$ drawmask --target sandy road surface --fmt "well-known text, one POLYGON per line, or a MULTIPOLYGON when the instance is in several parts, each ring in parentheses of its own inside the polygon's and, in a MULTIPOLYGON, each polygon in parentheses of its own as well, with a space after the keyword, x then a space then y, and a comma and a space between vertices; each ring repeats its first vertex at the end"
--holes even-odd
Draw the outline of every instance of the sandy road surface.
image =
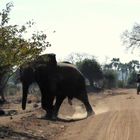
POLYGON ((115 94, 110 93, 108 94, 112 94, 98 101, 95 107, 94 108, 96 115, 92 116, 87 119, 81 121, 70 123, 68 127, 64 133, 60 134, 61 135, 55 139, 60 140, 140 140, 140 95, 136 95, 136 91, 134 90, 122 90, 124 91, 119 91, 119 93, 113 93, 115 94))
MULTIPOLYGON (((89 94, 89 99, 92 106, 96 114, 88 118, 83 120, 70 122, 58 121, 55 122, 44 119, 40 119, 39 116, 44 114, 44 112, 41 108, 39 102, 38 107, 34 107, 35 104, 37 104, 35 98, 29 98, 32 102, 27 105, 27 110, 23 111, 21 107, 20 97, 16 96, 9 97, 9 103, 0 106, 0 108, 5 109, 12 110, 16 110, 16 114, 12 116, 6 115, 8 116, 0 116, 0 139, 13 140, 21 139, 24 140, 84 140, 140 140, 140 95, 136 95, 136 89, 117 89, 112 91, 108 90, 103 93, 96 94, 94 93, 89 94)), ((86 116, 85 109, 81 103, 76 100, 73 100, 73 106, 68 105, 67 100, 65 100, 61 107, 59 116, 66 118, 67 114, 70 118, 77 118, 86 116)))

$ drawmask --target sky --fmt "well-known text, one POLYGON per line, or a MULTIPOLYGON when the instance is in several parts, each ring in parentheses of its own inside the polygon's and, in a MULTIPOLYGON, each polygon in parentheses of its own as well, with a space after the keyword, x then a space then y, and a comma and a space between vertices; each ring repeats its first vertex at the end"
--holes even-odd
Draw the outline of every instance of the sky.
POLYGON ((132 26, 136 23, 140 23, 140 0, 15 0, 11 1, 7 0, 0 0, 0 9, 4 9, 7 2, 13 2, 14 7, 12 9, 10 16, 11 20, 10 21, 11 24, 15 24, 22 25, 26 23, 26 21, 32 20, 36 23, 34 29, 37 30, 43 30, 47 35, 48 40, 52 46, 46 49, 46 53, 56 53, 57 58, 62 60, 66 58, 69 54, 74 53, 86 53, 95 56, 100 63, 104 63, 107 57, 109 61, 113 58, 120 58, 120 62, 128 62, 135 59, 139 61, 139 51, 131 53, 131 51, 127 51, 125 46, 123 46, 121 39, 121 35, 126 29, 131 30, 132 26))

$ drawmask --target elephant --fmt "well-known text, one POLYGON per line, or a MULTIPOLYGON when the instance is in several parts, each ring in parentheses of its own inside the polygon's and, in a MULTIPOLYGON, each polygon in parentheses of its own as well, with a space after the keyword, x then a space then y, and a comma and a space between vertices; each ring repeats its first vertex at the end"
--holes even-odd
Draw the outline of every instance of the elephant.
POLYGON ((87 113, 87 117, 94 113, 94 112, 89 102, 88 96, 86 90, 85 79, 82 73, 73 65, 69 63, 61 62, 63 63, 57 63, 56 59, 55 54, 47 54, 48 59, 49 60, 42 63, 34 63, 34 65, 29 65, 20 69, 20 77, 23 87, 22 108, 23 110, 26 109, 26 103, 27 99, 28 89, 31 84, 31 83, 36 82, 39 86, 41 93, 41 103, 42 107, 46 112, 46 118, 53 119, 53 120, 57 119, 59 109, 62 103, 65 98, 68 98, 68 100, 73 100, 71 99, 76 98, 83 102, 85 106, 87 113), (55 104, 54 102, 55 99, 55 104))

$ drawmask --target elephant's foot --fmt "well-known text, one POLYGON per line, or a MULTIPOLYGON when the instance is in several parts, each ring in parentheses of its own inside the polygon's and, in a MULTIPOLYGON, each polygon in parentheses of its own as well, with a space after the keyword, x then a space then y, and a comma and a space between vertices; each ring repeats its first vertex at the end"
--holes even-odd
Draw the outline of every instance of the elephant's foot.
POLYGON ((52 120, 54 120, 54 121, 58 120, 58 119, 57 115, 58 117, 58 113, 54 111, 52 114, 52 120))
POLYGON ((43 119, 55 121, 59 119, 58 118, 57 115, 49 114, 48 113, 42 117, 43 119))
POLYGON ((48 113, 40 118, 43 118, 41 119, 52 120, 52 114, 48 114, 48 113))
POLYGON ((95 115, 95 113, 92 109, 92 111, 88 111, 87 113, 87 117, 92 116, 90 115, 95 115))
POLYGON ((52 120, 54 121, 58 120, 58 117, 56 115, 52 115, 52 120))

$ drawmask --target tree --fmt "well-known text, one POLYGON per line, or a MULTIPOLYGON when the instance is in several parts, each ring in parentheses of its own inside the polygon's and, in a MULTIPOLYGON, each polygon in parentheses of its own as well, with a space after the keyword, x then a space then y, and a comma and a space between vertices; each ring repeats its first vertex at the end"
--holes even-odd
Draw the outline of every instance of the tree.
POLYGON ((121 37, 124 45, 126 45, 126 46, 129 50, 131 47, 132 51, 136 48, 139 48, 140 46, 140 24, 136 24, 138 23, 134 24, 134 25, 131 31, 125 30, 127 31, 124 31, 121 37))
POLYGON ((112 70, 106 70, 103 72, 104 78, 104 88, 110 88, 108 89, 115 87, 116 87, 117 83, 117 75, 116 71, 112 70))
POLYGON ((130 63, 120 63, 118 67, 119 73, 121 75, 121 79, 123 86, 126 86, 127 82, 128 76, 130 73, 129 74, 129 69, 132 69, 130 67, 130 63))
POLYGON ((36 58, 46 47, 50 46, 49 42, 46 41, 47 36, 41 31, 42 32, 36 31, 38 32, 33 33, 29 39, 25 39, 24 35, 25 36, 28 32, 28 29, 32 27, 34 23, 30 21, 26 23, 27 24, 21 26, 15 25, 10 25, 8 24, 10 19, 9 16, 11 9, 13 6, 13 4, 11 3, 7 3, 6 6, 6 8, 1 11, 0 14, 0 21, 1 19, 0 26, 0 69, 0 95, 1 93, 2 95, 5 84, 4 82, 3 84, 3 77, 7 72, 9 73, 13 72, 13 68, 27 62, 32 60, 36 58))
POLYGON ((129 87, 136 87, 136 83, 137 75, 136 71, 134 71, 129 75, 128 79, 127 84, 129 87))
POLYGON ((77 62, 81 62, 82 61, 86 58, 94 58, 94 56, 92 56, 86 53, 71 53, 71 55, 70 53, 66 59, 66 61, 68 61, 72 63, 72 64, 76 64, 77 62))
POLYGON ((103 67, 104 70, 111 70, 112 68, 112 64, 105 64, 103 67))
POLYGON ((78 67, 85 76, 89 81, 90 85, 93 86, 93 84, 97 83, 99 80, 103 78, 103 75, 101 67, 99 63, 94 59, 86 59, 88 58, 84 59, 83 61, 79 62, 77 62, 77 65, 78 67))
POLYGON ((129 62, 130 67, 131 71, 131 72, 137 70, 135 69, 139 69, 139 61, 137 60, 133 60, 129 62))
POLYGON ((112 68, 115 68, 116 71, 120 62, 120 59, 118 58, 113 58, 111 61, 112 68))

